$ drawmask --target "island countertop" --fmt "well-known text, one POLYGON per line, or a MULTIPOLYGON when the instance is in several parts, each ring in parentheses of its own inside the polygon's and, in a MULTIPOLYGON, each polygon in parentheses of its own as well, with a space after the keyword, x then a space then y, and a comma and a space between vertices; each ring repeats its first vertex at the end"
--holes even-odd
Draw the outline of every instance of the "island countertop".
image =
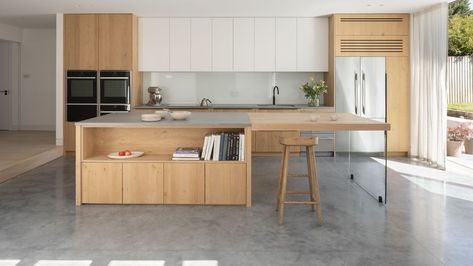
POLYGON ((184 120, 174 120, 168 116, 164 119, 154 122, 146 122, 141 120, 141 113, 135 113, 115 113, 93 118, 76 123, 76 125, 86 127, 141 127, 145 128, 149 127, 170 128, 196 128, 200 127, 211 128, 241 128, 250 127, 251 125, 248 115, 246 113, 236 112, 193 112, 189 118, 184 120))

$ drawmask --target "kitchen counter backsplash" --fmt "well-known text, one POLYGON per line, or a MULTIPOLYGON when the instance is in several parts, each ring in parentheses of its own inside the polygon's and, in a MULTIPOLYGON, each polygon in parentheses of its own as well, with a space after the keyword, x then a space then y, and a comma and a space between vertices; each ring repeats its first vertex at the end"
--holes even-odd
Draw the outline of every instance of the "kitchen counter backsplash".
MULTIPOLYGON (((163 104, 174 105, 199 105, 201 98, 208 98, 212 101, 214 105, 243 105, 272 104, 272 89, 275 83, 279 88, 280 94, 276 96, 276 104, 296 104, 305 105, 307 102, 303 94, 299 89, 300 86, 311 78, 318 80, 323 79, 323 73, 263 73, 176 73, 144 72, 143 77, 143 104, 146 104, 149 98, 147 88, 151 86, 157 86, 162 89, 163 99, 163 104)), ((321 105, 323 105, 323 99, 321 99, 321 105)))

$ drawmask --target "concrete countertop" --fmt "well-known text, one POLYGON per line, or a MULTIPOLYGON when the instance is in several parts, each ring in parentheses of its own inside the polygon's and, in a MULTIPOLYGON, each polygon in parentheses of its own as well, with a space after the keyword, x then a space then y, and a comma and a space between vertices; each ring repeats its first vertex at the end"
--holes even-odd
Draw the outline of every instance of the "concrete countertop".
POLYGON ((239 128, 250 127, 251 123, 247 114, 242 112, 194 112, 187 120, 174 120, 168 116, 164 119, 154 122, 147 122, 141 121, 141 113, 132 112, 130 113, 115 113, 89 119, 74 123, 77 125, 87 127, 138 127, 177 128, 239 128))
POLYGON ((163 104, 159 106, 149 106, 144 104, 144 105, 135 106, 134 109, 161 109, 165 108, 172 109, 313 109, 334 108, 329 106, 310 107, 305 104, 283 105, 258 104, 214 104, 210 106, 201 106, 197 104, 163 104))

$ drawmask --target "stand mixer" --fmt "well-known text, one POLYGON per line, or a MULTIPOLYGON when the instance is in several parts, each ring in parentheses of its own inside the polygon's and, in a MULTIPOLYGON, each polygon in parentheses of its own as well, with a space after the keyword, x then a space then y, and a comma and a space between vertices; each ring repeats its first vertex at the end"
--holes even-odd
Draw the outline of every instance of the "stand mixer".
POLYGON ((160 106, 162 101, 163 96, 161 93, 162 89, 158 87, 149 87, 148 90, 149 96, 149 100, 147 104, 149 106, 160 106))

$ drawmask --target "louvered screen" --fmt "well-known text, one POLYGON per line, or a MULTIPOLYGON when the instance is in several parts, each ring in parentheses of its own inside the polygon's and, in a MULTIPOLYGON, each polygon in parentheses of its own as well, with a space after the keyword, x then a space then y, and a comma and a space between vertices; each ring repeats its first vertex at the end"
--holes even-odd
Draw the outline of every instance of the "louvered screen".
POLYGON ((360 53, 364 52, 371 53, 403 53, 404 45, 404 39, 378 39, 380 40, 372 39, 340 39, 339 49, 341 53, 360 53))
POLYGON ((340 18, 340 21, 346 23, 364 23, 362 22, 371 23, 376 22, 387 23, 391 22, 398 23, 403 22, 403 18, 401 17, 344 17, 340 18))

